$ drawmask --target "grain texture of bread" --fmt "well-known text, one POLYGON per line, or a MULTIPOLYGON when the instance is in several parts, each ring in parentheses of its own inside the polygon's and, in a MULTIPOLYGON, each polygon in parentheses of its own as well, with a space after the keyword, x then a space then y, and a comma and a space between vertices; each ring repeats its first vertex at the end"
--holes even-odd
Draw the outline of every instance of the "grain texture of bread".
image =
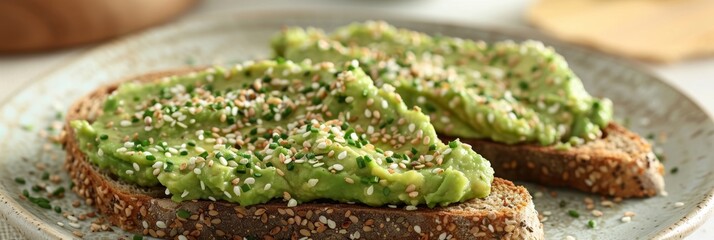
POLYGON ((471 144, 476 151, 491 162, 497 176, 514 181, 518 180, 533 182, 548 186, 573 188, 581 191, 622 198, 654 196, 664 191, 664 167, 657 159, 648 142, 638 135, 615 123, 612 123, 604 129, 605 135, 600 139, 588 142, 582 145, 563 150, 552 146, 544 146, 529 144, 522 144, 510 145, 486 140, 462 139, 463 142, 471 144))
MULTIPOLYGON (((67 153, 65 166, 75 184, 74 191, 92 205, 112 223, 128 231, 154 237, 180 239, 298 239, 385 239, 393 238, 414 239, 544 239, 544 233, 530 195, 525 188, 515 185, 509 181, 497 178, 493 181, 491 194, 483 199, 475 199, 445 207, 409 209, 402 207, 370 207, 361 205, 330 202, 312 202, 290 207, 284 202, 278 200, 264 204, 243 207, 232 203, 202 200, 177 203, 170 200, 164 193, 164 188, 144 189, 120 182, 88 162, 78 146, 73 129, 67 124, 63 143, 67 153), (177 217, 179 209, 190 213, 187 218, 177 217)), ((103 99, 116 88, 116 84, 103 87, 76 102, 69 110, 67 122, 78 119, 91 121, 101 114, 103 99)), ((140 81, 149 81, 172 75, 189 73, 195 69, 149 74, 130 79, 140 81)))

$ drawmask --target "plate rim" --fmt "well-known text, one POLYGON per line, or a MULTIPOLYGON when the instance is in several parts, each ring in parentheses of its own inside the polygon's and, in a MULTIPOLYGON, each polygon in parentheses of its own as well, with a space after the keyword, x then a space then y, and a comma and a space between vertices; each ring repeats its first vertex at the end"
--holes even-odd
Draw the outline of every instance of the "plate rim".
MULTIPOLYGON (((682 95, 684 99, 703 113, 710 124, 714 124, 714 116, 687 92, 663 79, 662 77, 640 63, 617 56, 605 54, 588 47, 578 45, 554 38, 534 29, 526 27, 491 25, 420 16, 416 14, 397 13, 393 11, 378 10, 361 7, 354 8, 357 11, 345 11, 341 8, 333 7, 312 7, 282 8, 268 9, 244 9, 216 10, 186 17, 177 21, 160 25, 156 27, 139 31, 110 41, 102 44, 90 46, 59 64, 53 66, 27 81, 23 86, 29 86, 45 80, 58 73, 67 67, 77 63, 86 58, 124 45, 137 39, 141 39, 144 35, 155 32, 176 32, 172 28, 194 24, 198 22, 210 22, 216 19, 247 19, 264 18, 274 16, 289 16, 295 18, 306 18, 317 13, 320 17, 341 16, 347 19, 383 19, 388 22, 393 21, 439 25, 446 27, 467 28, 472 30, 508 36, 531 38, 576 49, 619 64, 636 71, 682 95)), ((52 223, 41 220, 31 214, 12 214, 25 209, 14 199, 0 191, 0 201, 5 204, 0 209, 0 214, 25 237, 29 236, 35 239, 52 237, 61 238, 74 237, 41 225, 52 223)), ((692 233, 714 215, 714 189, 710 189, 702 201, 696 203, 696 208, 685 215, 676 222, 654 235, 652 239, 680 239, 692 233)), ((5 108, 9 101, 24 91, 16 91, 4 97, 0 103, 0 109, 5 108)), ((7 190, 1 186, 2 190, 7 190)))

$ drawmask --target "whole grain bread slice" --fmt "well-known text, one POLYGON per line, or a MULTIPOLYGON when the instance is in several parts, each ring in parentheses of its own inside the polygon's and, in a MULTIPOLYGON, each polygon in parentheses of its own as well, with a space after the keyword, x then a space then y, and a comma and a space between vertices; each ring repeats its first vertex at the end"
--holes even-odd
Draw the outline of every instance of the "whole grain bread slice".
POLYGON ((562 149, 552 146, 543 146, 532 144, 522 144, 510 145, 487 140, 465 139, 461 140, 472 145, 474 150, 490 161, 495 171, 496 176, 515 181, 519 180, 533 182, 548 186, 561 187, 567 187, 602 195, 625 198, 654 196, 664 191, 664 167, 652 151, 650 144, 640 136, 615 123, 611 123, 604 130, 604 137, 575 147, 562 149))
MULTIPOLYGON (((525 188, 515 185, 509 181, 497 178, 493 181, 491 194, 483 199, 475 199, 445 207, 409 209, 402 207, 370 207, 361 205, 330 202, 311 202, 288 208, 285 202, 277 201, 246 207, 233 203, 202 200, 195 201, 173 202, 164 193, 164 188, 141 188, 121 182, 88 162, 85 155, 80 151, 73 129, 66 124, 63 144, 67 152, 65 165, 75 185, 72 189, 88 203, 92 205, 113 224, 131 232, 162 238, 187 239, 297 239, 305 237, 313 239, 383 239, 394 238, 417 239, 544 239, 544 233, 530 195, 525 188)), ((78 101, 70 108, 66 120, 86 119, 90 122, 102 113, 103 99, 117 87, 118 83, 102 87, 78 101)), ((190 73, 195 68, 142 75, 129 80, 150 81, 168 76, 190 73)))

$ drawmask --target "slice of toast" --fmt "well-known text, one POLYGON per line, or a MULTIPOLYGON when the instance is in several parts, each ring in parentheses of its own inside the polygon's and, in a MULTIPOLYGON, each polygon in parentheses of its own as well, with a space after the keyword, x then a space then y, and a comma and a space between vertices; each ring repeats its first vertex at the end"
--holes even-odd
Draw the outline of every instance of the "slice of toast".
POLYGON ((510 145, 487 140, 469 139, 460 139, 464 142, 471 144, 476 151, 491 162, 497 176, 511 180, 519 180, 533 182, 549 186, 562 187, 567 187, 608 196, 627 198, 632 197, 643 197, 654 196, 664 191, 664 167, 657 159, 648 142, 638 135, 615 123, 611 123, 604 130, 604 137, 569 149, 561 149, 551 146, 542 146, 534 144, 522 144, 510 145))
MULTIPOLYGON (((410 239, 544 239, 544 233, 530 195, 525 188, 515 185, 509 181, 497 178, 493 181, 491 194, 483 199, 473 199, 466 202, 445 207, 409 209, 402 207, 370 207, 362 205, 331 202, 311 202, 288 208, 287 203, 276 200, 268 203, 244 207, 237 204, 205 200, 173 202, 164 193, 164 188, 142 188, 116 180, 109 174, 100 170, 86 160, 86 156, 80 151, 73 129, 66 124, 63 144, 67 152, 65 165, 75 185, 73 190, 92 205, 112 223, 128 231, 154 237, 185 239, 297 239, 305 237, 315 239, 383 239, 400 237, 410 239)), ((91 121, 101 114, 103 102, 107 95, 116 89, 117 84, 102 87, 76 102, 70 109, 67 116, 67 122, 78 119, 91 121)), ((150 81, 168 76, 188 73, 195 69, 185 69, 144 75, 130 79, 140 81, 150 81)))

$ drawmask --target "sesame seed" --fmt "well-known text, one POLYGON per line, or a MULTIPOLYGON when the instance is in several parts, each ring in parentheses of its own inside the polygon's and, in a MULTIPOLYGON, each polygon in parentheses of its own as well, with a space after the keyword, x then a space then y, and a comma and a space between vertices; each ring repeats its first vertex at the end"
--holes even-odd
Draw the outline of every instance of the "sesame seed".
POLYGON ((337 171, 340 171, 344 169, 344 166, 340 164, 336 164, 332 165, 332 168, 337 171))
POLYGON ((417 225, 416 225, 413 227, 415 232, 419 234, 421 233, 421 227, 417 225))
POLYGON ((388 102, 386 100, 382 100, 382 104, 381 104, 383 109, 387 109, 388 107, 388 102))
POLYGON ((247 178, 246 178, 244 182, 246 184, 254 184, 255 182, 255 178, 251 177, 247 178))
POLYGON ((317 146, 318 149, 325 149, 327 146, 328 145, 324 142, 320 142, 317 146))
POLYGON ((293 199, 290 199, 288 202, 287 207, 293 207, 297 206, 297 200, 293 199))
POLYGON ((345 102, 348 103, 350 103, 355 99, 351 96, 349 96, 345 98, 345 102))
POLYGON ((240 186, 234 186, 233 189, 234 194, 237 196, 241 196, 241 193, 240 186))
POLYGON ((131 126, 132 123, 130 121, 126 120, 122 120, 120 123, 120 126, 124 127, 131 126))
POLYGON ((682 202, 675 202, 674 205, 676 207, 680 207, 684 206, 684 203, 682 202))
POLYGON ((374 190, 374 186, 372 185, 371 185, 366 189, 366 193, 369 197, 370 196, 373 194, 374 190))
POLYGON ((631 221, 631 217, 627 216, 623 217, 622 216, 621 220, 623 223, 627 223, 631 221))
POLYGON ((71 222, 69 222, 68 225, 74 228, 79 229, 81 226, 79 223, 71 222))
POLYGON ((183 235, 179 235, 178 238, 180 240, 188 240, 188 238, 187 237, 183 235))
POLYGON ((338 159, 341 160, 345 159, 347 157, 347 153, 348 152, 344 151, 339 154, 338 155, 338 159))
POLYGON ((99 150, 98 148, 97 155, 101 157, 102 155, 103 157, 103 150, 100 148, 99 150))
POLYGON ((414 131, 416 127, 414 123, 410 123, 408 126, 408 130, 411 132, 415 132, 414 131))
POLYGON ((132 170, 127 170, 124 172, 128 175, 133 175, 134 173, 134 171, 132 170))
POLYGON ((200 175, 202 172, 200 168, 194 168, 193 172, 197 175, 200 175))
POLYGON ((418 209, 417 207, 412 205, 409 205, 405 207, 405 210, 410 211, 416 210, 418 209))
POLYGON ((157 221, 156 224, 156 226, 163 229, 167 227, 166 223, 162 221, 157 221))
POLYGON ((181 195, 180 197, 183 198, 187 196, 188 196, 189 192, 186 190, 184 190, 181 195))
POLYGON ((319 179, 318 179, 312 178, 314 179, 309 179, 307 183, 309 187, 313 187, 316 186, 317 182, 318 184, 319 179))
POLYGON ((273 185, 269 183, 265 185, 264 190, 265 191, 269 190, 272 186, 273 185))

